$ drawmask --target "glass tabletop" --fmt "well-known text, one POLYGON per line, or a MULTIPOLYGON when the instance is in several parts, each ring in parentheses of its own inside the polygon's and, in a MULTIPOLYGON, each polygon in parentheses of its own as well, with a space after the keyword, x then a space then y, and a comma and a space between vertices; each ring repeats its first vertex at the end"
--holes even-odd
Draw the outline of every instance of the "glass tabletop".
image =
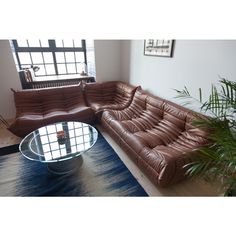
POLYGON ((73 158, 79 156, 84 152, 90 149, 95 143, 98 137, 98 133, 96 129, 90 125, 85 123, 77 122, 61 122, 42 127, 32 132, 25 137, 20 144, 19 149, 23 156, 31 160, 43 162, 56 162, 65 160, 73 158))

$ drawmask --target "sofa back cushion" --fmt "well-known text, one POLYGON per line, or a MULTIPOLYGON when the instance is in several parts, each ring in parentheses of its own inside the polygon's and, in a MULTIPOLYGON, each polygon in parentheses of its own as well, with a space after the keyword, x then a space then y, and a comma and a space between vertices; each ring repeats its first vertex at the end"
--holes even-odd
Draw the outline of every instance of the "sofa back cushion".
POLYGON ((133 100, 129 107, 127 109, 126 114, 130 114, 129 119, 140 118, 150 124, 148 127, 153 127, 161 122, 163 125, 171 127, 174 129, 179 130, 179 132, 187 131, 191 129, 196 129, 192 124, 193 119, 200 119, 204 117, 181 106, 167 100, 161 98, 157 96, 152 95, 140 89, 137 89, 134 95, 133 100))
POLYGON ((136 87, 122 82, 117 82, 115 88, 115 95, 114 99, 115 103, 119 104, 122 103, 126 103, 130 101, 131 103, 134 94, 137 88, 137 85, 136 87))
POLYGON ((23 113, 40 114, 44 114, 50 111, 59 110, 69 110, 74 108, 78 106, 78 105, 82 105, 86 106, 84 100, 83 93, 81 85, 74 85, 70 86, 66 86, 53 88, 37 89, 33 89, 18 91, 14 92, 14 96, 16 108, 17 116, 23 113))
POLYGON ((95 83, 87 83, 84 88, 85 92, 86 102, 90 105, 94 103, 109 104, 115 103, 119 104, 122 103, 126 103, 132 100, 132 98, 137 87, 118 81, 109 81, 111 82, 95 83))
POLYGON ((96 83, 97 82, 93 83, 88 83, 84 84, 84 91, 86 102, 90 105, 91 103, 98 102, 103 102, 104 98, 102 88, 102 84, 100 83, 96 83))

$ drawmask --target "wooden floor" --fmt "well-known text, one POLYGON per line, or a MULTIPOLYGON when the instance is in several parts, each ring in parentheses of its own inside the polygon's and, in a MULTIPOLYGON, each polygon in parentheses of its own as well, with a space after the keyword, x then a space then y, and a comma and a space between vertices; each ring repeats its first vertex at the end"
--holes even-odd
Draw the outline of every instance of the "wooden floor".
MULTIPOLYGON (((15 144, 19 144, 21 140, 22 139, 16 136, 6 129, 6 128, 1 122, 0 124, 0 148, 3 147, 13 145, 15 144)), ((13 120, 8 120, 8 123, 11 123, 12 121, 13 120)))
MULTIPOLYGON (((136 165, 126 154, 115 142, 109 135, 101 126, 97 126, 98 130, 102 133, 104 137, 112 147, 127 167, 140 184, 145 190, 149 196, 222 196, 216 186, 211 185, 200 179, 191 180, 187 180, 168 188, 161 188, 156 186, 146 177, 144 173, 142 173, 136 165)), ((11 145, 20 143, 21 139, 10 132, 1 124, 0 127, 0 148, 11 145)))

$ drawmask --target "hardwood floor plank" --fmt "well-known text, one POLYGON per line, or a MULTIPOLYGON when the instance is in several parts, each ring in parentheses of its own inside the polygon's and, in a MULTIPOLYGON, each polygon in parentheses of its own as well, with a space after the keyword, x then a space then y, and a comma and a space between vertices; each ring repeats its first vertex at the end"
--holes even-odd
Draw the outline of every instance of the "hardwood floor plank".
MULTIPOLYGON (((0 125, 0 148, 2 147, 11 146, 9 145, 19 144, 22 139, 16 136, 9 131, 7 129, 1 122, 0 125)), ((7 120, 10 124, 12 121, 12 119, 8 120, 7 120)))

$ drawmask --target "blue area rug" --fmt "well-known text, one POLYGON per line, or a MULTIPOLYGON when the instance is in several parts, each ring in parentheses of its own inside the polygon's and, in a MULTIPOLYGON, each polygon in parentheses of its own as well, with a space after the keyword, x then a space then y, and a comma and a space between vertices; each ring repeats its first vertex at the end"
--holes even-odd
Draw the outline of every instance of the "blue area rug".
POLYGON ((82 156, 82 165, 74 172, 70 174, 60 175, 55 175, 48 171, 47 164, 31 161, 21 156, 19 152, 8 155, 0 156, 0 196, 148 196, 147 194, 120 159, 100 133, 98 139, 92 149, 91 149, 82 156))

